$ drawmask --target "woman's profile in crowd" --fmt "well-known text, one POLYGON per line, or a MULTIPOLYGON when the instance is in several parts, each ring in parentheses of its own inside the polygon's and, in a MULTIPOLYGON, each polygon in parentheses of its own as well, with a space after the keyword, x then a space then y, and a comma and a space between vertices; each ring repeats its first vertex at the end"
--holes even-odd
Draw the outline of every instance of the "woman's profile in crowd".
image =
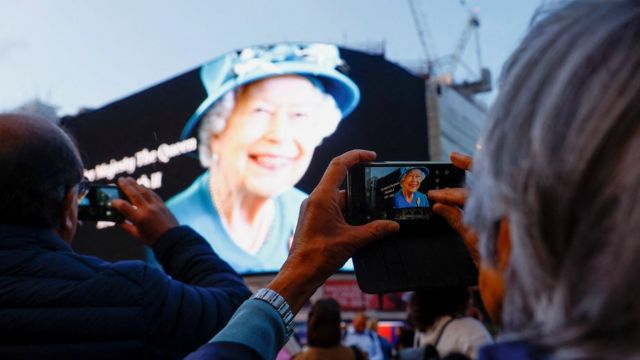
POLYGON ((640 304, 636 291, 640 270, 637 260, 640 256, 640 111, 640 2, 633 0, 613 1, 578 1, 554 4, 553 12, 541 12, 529 33, 504 67, 497 99, 488 116, 488 126, 474 157, 468 202, 465 190, 453 189, 429 193, 434 212, 444 216, 463 233, 472 249, 477 244, 481 256, 480 288, 487 310, 502 324, 501 343, 483 349, 485 359, 530 358, 578 359, 633 358, 640 356, 640 304), (459 226, 462 204, 467 228, 459 226))

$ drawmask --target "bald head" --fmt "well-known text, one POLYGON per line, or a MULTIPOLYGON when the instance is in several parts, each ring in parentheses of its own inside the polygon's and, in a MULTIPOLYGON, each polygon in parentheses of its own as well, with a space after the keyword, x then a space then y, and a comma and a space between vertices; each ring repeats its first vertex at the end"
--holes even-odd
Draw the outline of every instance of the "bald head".
POLYGON ((76 148, 69 136, 57 126, 41 118, 31 116, 12 114, 0 114, 0 186, 0 223, 51 228, 58 226, 63 200, 68 191, 82 179, 82 164, 76 148))

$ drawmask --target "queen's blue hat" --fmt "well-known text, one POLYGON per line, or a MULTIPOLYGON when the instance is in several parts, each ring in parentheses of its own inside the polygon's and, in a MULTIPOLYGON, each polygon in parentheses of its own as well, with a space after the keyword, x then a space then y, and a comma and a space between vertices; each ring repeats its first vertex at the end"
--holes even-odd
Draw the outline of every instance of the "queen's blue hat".
POLYGON ((208 95, 187 122, 181 134, 181 139, 185 139, 193 136, 203 115, 226 93, 240 86, 265 78, 282 75, 300 75, 310 78, 315 85, 333 97, 344 118, 352 112, 359 102, 360 92, 356 84, 340 70, 346 67, 344 61, 340 58, 338 49, 335 45, 317 43, 295 44, 286 44, 250 47, 224 55, 202 66, 200 72, 200 77, 208 95))
POLYGON ((404 167, 400 169, 400 175, 399 180, 401 181, 410 170, 417 169, 421 171, 424 175, 425 177, 428 176, 429 172, 429 170, 425 167, 404 167))

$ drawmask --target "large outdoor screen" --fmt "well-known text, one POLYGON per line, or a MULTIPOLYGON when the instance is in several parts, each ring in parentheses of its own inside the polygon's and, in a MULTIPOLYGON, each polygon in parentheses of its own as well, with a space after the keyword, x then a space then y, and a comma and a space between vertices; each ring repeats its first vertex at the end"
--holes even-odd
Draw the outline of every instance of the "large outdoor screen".
MULTIPOLYGON (((180 223, 191 226, 207 240, 216 252, 241 274, 270 273, 278 271, 286 258, 297 220, 300 203, 315 186, 333 157, 353 148, 376 150, 379 160, 429 160, 424 80, 385 60, 382 54, 373 55, 319 43, 281 43, 237 49, 222 55, 197 68, 103 107, 63 119, 63 124, 77 140, 86 168, 85 174, 90 180, 109 183, 121 176, 132 176, 140 183, 154 190, 163 198, 180 223)), ((139 258, 154 263, 153 253, 108 223, 84 223, 79 230, 74 246, 77 251, 96 255, 111 260, 139 258)), ((343 270, 352 270, 352 265, 348 262, 343 270)))

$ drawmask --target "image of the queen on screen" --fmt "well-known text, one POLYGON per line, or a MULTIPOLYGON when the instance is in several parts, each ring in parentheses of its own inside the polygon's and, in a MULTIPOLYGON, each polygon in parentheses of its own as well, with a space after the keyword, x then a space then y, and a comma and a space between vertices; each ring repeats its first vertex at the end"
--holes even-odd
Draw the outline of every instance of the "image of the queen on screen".
POLYGON ((431 171, 427 166, 378 166, 365 168, 365 192, 366 204, 362 211, 367 214, 367 221, 378 219, 390 219, 398 221, 420 222, 429 221, 432 213, 426 193, 429 187, 428 183, 424 181, 431 171))
POLYGON ((186 123, 181 135, 182 139, 198 137, 199 159, 206 171, 187 188, 168 200, 168 206, 181 224, 189 225, 205 237, 217 253, 241 274, 278 271, 286 258, 297 221, 300 206, 307 194, 293 187, 307 171, 315 149, 322 140, 333 133, 341 120, 350 114, 359 102, 360 92, 355 83, 343 73, 344 63, 336 46, 325 44, 286 44, 255 46, 232 52, 202 66, 200 76, 208 96, 186 123))
POLYGON ((419 191, 422 182, 430 172, 426 167, 405 167, 400 169, 400 190, 394 194, 394 207, 397 209, 413 207, 429 207, 427 196, 423 193, 419 191))

